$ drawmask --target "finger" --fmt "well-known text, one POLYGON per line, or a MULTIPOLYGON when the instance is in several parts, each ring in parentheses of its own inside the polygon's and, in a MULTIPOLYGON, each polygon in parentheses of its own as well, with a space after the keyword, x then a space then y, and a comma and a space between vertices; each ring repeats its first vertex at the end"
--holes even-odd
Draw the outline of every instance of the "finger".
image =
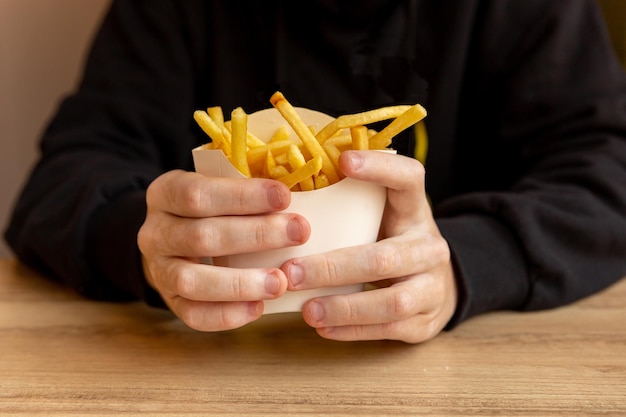
POLYGON ((330 339, 346 341, 353 340, 399 340, 411 343, 417 343, 430 339, 439 333, 444 327, 448 317, 439 313, 439 303, 431 301, 439 298, 434 295, 430 297, 419 297, 419 290, 413 291, 406 288, 399 290, 396 285, 387 289, 386 294, 382 297, 378 294, 369 299, 370 293, 382 290, 376 290, 343 297, 335 296, 312 300, 303 307, 303 316, 308 324, 315 328, 321 336, 330 339), (318 318, 323 317, 322 321, 313 322, 310 313, 318 314, 318 318))
POLYGON ((347 150, 341 153, 339 161, 339 165, 343 173, 347 176, 356 179, 367 181, 375 182, 390 189, 404 193, 415 194, 415 198, 423 197, 425 193, 423 185, 425 174, 424 166, 418 161, 412 158, 386 152, 374 151, 367 151, 347 150), (422 185, 416 188, 416 184, 422 185))
POLYGON ((381 324, 340 326, 336 327, 317 328, 316 332, 323 338, 341 341, 385 340, 396 340, 414 344, 424 342, 434 337, 441 332, 442 327, 440 328, 433 326, 433 322, 431 317, 427 315, 418 315, 402 321, 393 322, 381 324))
POLYGON ((291 259, 281 266, 289 282, 289 290, 295 290, 378 281, 384 279, 401 277, 420 271, 427 271, 439 264, 448 262, 450 255, 449 248, 446 242, 437 236, 429 234, 408 234, 382 240, 373 244, 344 248, 321 254, 311 255, 306 257, 291 259))
POLYGON ((147 191, 147 197, 148 207, 155 207, 162 211, 184 217, 207 217, 223 215, 243 215, 279 211, 288 207, 290 202, 290 191, 286 186, 278 181, 256 178, 239 179, 207 177, 194 172, 186 172, 177 170, 163 174, 150 184, 147 191))
POLYGON ((181 297, 176 297, 168 301, 169 308, 188 326, 193 329, 200 331, 220 331, 234 329, 245 325, 259 318, 263 311, 263 304, 261 301, 249 302, 203 302, 185 299, 181 297))
POLYGON ((306 219, 300 215, 289 213, 258 216, 228 216, 215 218, 197 219, 191 219, 172 216, 162 216, 159 221, 150 222, 154 228, 141 231, 142 246, 150 246, 154 252, 164 255, 191 257, 212 257, 252 252, 299 245, 307 241, 310 235, 310 225, 306 219))
POLYGON ((310 300, 303 306, 302 313, 305 320, 309 325, 316 328, 355 325, 385 324, 405 320, 413 316, 426 314, 436 310, 445 293, 444 285, 430 275, 425 275, 415 279, 399 282, 389 287, 352 294, 322 297, 310 300))
POLYGON ((388 191, 387 195, 388 201, 381 229, 383 236, 393 236, 404 232, 420 222, 432 223, 432 215, 425 189, 425 173, 424 166, 418 161, 412 158, 378 151, 346 151, 341 154, 340 164, 341 168, 347 176, 362 180, 372 181, 387 187, 388 191))
POLYGON ((230 268, 199 264, 182 259, 172 258, 161 261, 161 265, 154 269, 159 272, 152 278, 158 290, 168 298, 183 298, 190 301, 208 301, 217 302, 240 301, 253 301, 277 298, 284 293, 287 287, 287 281, 282 271, 275 269, 250 268, 246 269, 230 268))

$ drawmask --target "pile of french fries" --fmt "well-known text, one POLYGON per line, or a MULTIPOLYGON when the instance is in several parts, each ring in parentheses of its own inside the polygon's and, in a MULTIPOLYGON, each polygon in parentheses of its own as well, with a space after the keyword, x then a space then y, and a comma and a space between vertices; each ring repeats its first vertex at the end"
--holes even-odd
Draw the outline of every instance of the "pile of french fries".
POLYGON ((270 102, 296 134, 301 143, 294 142, 286 125, 278 128, 269 141, 265 142, 247 130, 247 122, 248 116, 240 106, 231 112, 231 121, 225 121, 221 106, 209 107, 206 111, 198 110, 194 112, 194 119, 200 127, 212 140, 202 147, 208 149, 221 150, 233 165, 246 177, 274 178, 284 183, 293 191, 310 191, 328 186, 337 182, 343 177, 338 167, 338 162, 341 152, 348 149, 365 150, 383 150, 389 147, 394 136, 415 124, 426 116, 426 110, 419 104, 390 106, 355 114, 340 116, 316 132, 301 119, 296 110, 279 90, 272 95, 270 102), (367 125, 377 122, 394 119, 379 132, 369 129, 367 125))

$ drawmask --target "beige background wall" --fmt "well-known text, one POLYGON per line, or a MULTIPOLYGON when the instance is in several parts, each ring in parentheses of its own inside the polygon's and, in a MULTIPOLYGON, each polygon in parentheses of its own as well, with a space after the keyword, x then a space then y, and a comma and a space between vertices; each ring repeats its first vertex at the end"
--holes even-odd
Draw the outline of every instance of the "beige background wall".
MULTIPOLYGON (((37 139, 61 97, 72 90, 76 84, 87 46, 109 0, 0 0, 0 224, 3 235, 12 205, 37 155, 37 139)), ((0 242, 0 256, 11 255, 2 235, 0 242)))

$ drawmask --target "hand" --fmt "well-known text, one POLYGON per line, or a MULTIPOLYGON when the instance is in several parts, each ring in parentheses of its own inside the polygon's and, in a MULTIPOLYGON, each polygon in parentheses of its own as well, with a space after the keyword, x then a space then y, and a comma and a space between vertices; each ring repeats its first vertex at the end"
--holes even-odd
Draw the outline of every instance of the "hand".
POLYGON ((259 318, 263 311, 262 300, 280 297, 288 287, 284 272, 277 268, 239 269, 203 264, 202 258, 236 254, 304 244, 310 234, 310 227, 307 221, 299 215, 276 212, 287 208, 290 202, 290 191, 283 183, 267 179, 240 179, 208 178, 193 172, 171 171, 156 178, 147 190, 147 216, 138 234, 138 244, 142 253, 145 278, 159 292, 170 309, 190 327, 202 331, 217 331, 239 327, 259 318))
POLYGON ((296 290, 361 282, 372 282, 377 288, 354 294, 322 297, 310 300, 303 306, 303 317, 322 337, 339 340, 393 339, 413 343, 425 341, 439 334, 454 314, 458 297, 456 284, 448 244, 439 232, 427 200, 424 182, 425 170, 419 162, 411 158, 374 151, 345 151, 340 158, 340 169, 349 177, 378 183, 388 188, 388 198, 381 229, 381 240, 373 244, 336 250, 325 254, 314 255, 290 260, 281 266, 289 281, 288 290, 296 290))

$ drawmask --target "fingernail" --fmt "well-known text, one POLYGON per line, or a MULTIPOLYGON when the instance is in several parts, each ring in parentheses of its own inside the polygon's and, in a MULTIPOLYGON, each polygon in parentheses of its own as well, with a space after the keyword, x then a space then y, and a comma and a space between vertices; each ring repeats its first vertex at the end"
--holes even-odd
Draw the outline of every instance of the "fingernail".
POLYGON ((295 242, 302 242, 305 232, 305 231, 299 219, 293 217, 289 222, 287 226, 287 235, 289 239, 295 242))
POLYGON ((355 171, 359 169, 363 164, 363 158, 361 154, 357 152, 350 152, 348 156, 349 158, 350 164, 353 170, 355 171))
POLYGON ((287 276, 290 283, 291 287, 295 289, 304 279, 304 274, 301 265, 292 262, 288 265, 287 270, 287 276))
POLYGON ((284 207, 285 202, 284 201, 284 197, 279 187, 275 186, 271 186, 267 191, 267 195, 268 201, 271 207, 279 209, 284 207))
POLYGON ((310 316, 313 321, 317 322, 321 322, 324 320, 325 316, 325 310, 322 304, 318 302, 312 302, 309 307, 310 316))
POLYGON ((266 276, 265 281, 265 289, 267 293, 273 296, 277 294, 277 293, 280 289, 281 284, 279 278, 273 273, 271 273, 266 276))

